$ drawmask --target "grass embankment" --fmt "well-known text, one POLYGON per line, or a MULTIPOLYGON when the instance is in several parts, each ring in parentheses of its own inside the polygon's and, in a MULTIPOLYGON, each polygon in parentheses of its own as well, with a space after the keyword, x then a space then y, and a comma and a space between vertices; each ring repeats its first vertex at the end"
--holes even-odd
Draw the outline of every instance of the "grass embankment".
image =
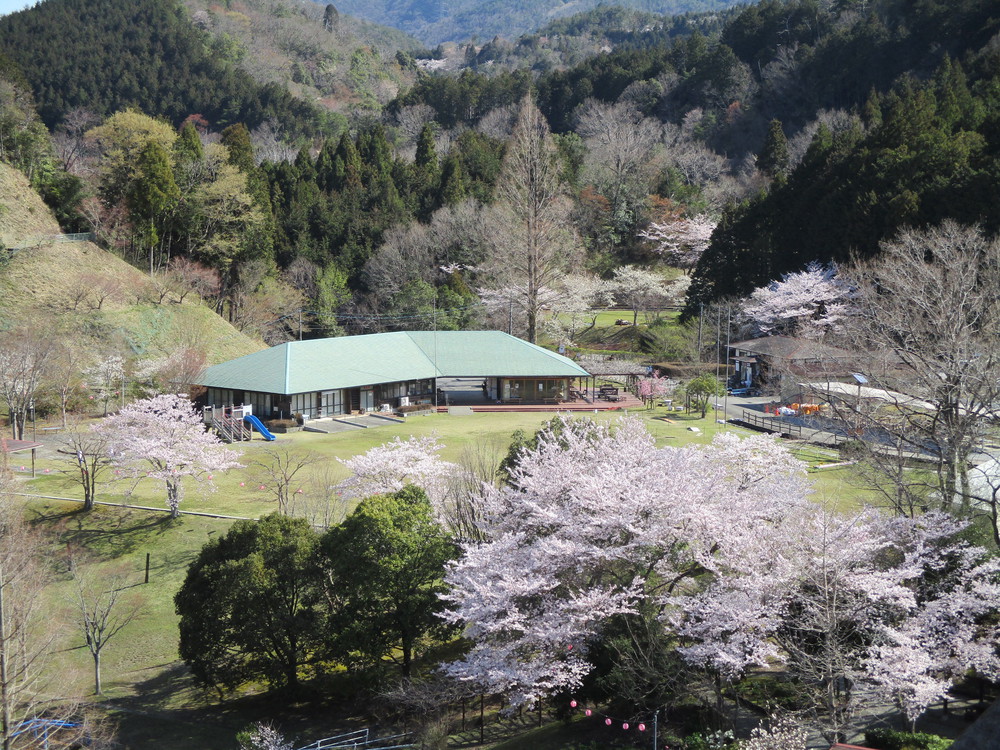
MULTIPOLYGON (((0 323, 8 325, 31 320, 33 327, 49 336, 59 336, 83 348, 116 349, 147 358, 162 357, 187 348, 204 350, 210 365, 262 349, 264 344, 243 334, 189 293, 182 303, 169 294, 161 305, 154 302, 159 297, 149 276, 120 258, 87 241, 31 246, 8 258, 5 252, 0 258, 0 323)), ((52 213, 19 171, 0 163, 0 251, 62 232, 52 213)))
MULTIPOLYGON (((116 712, 125 746, 135 748, 158 745, 176 750, 234 747, 234 733, 256 718, 272 718, 305 743, 352 725, 351 710, 340 706, 318 710, 315 705, 286 706, 274 701, 250 697, 221 704, 195 688, 177 654, 177 620, 172 601, 188 567, 206 541, 225 533, 233 521, 188 515, 172 521, 164 514, 104 505, 85 515, 73 504, 48 500, 30 501, 29 514, 51 537, 51 562, 58 579, 47 591, 52 611, 69 614, 72 588, 68 573, 69 555, 87 575, 125 573, 134 587, 128 591, 142 602, 142 615, 108 646, 102 661, 107 706, 116 712), (151 555, 150 582, 143 584, 146 553, 151 555)), ((486 450, 498 458, 506 452, 511 433, 519 428, 530 434, 552 414, 526 413, 493 413, 460 416, 441 414, 412 418, 405 423, 329 435, 305 432, 280 436, 277 443, 254 442, 238 446, 246 463, 270 446, 290 446, 310 450, 327 459, 309 468, 317 477, 344 478, 347 472, 336 458, 347 458, 399 436, 434 435, 443 443, 442 458, 457 461, 465 450, 486 450)), ((275 505, 252 481, 250 469, 237 469, 215 478, 216 492, 202 496, 190 485, 183 509, 255 518, 275 510, 275 505)), ((92 661, 80 635, 70 630, 59 633, 60 648, 53 669, 59 694, 87 696, 93 691, 92 661)), ((646 423, 660 446, 708 442, 719 431, 737 429, 693 416, 671 412, 665 422, 663 409, 634 412, 646 423)), ((39 478, 25 482, 25 491, 79 498, 79 491, 57 472, 68 464, 48 456, 38 461, 39 478)), ((102 487, 101 499, 163 507, 164 490, 160 483, 144 479, 131 496, 124 495, 121 483, 109 482, 102 487)), ((857 497, 835 469, 816 472, 819 498, 829 495, 848 505, 857 497)), ((564 747, 568 736, 556 727, 531 733, 532 747, 564 747)), ((813 463, 829 462, 833 455, 811 451, 807 457, 813 463)), ((585 415, 603 422, 619 417, 618 411, 585 415)))

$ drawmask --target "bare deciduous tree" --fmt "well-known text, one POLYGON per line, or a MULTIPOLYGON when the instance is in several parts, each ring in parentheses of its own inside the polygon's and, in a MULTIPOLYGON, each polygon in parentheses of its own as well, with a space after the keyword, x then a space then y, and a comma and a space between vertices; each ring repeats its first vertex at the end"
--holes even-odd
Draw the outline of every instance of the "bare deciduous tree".
POLYGON ((281 446, 268 446, 248 464, 254 481, 259 483, 275 499, 280 513, 288 516, 292 499, 301 489, 300 485, 305 481, 306 470, 319 461, 321 457, 313 452, 281 446))
POLYGON ((562 188, 558 165, 547 123, 531 99, 527 96, 522 103, 515 128, 506 153, 496 191, 496 209, 493 213, 493 234, 496 244, 490 270, 496 286, 524 289, 519 301, 526 317, 526 337, 532 343, 536 342, 543 290, 555 288, 557 282, 574 263, 580 249, 568 221, 570 203, 562 188))
POLYGON ((64 445, 59 452, 67 456, 65 460, 67 465, 61 470, 62 474, 81 487, 84 497, 84 510, 89 511, 94 507, 98 483, 101 477, 110 467, 108 455, 108 437, 101 432, 93 431, 78 422, 69 430, 61 435, 64 445))
MULTIPOLYGON (((12 497, 13 480, 4 461, 6 454, 0 453, 0 581, 0 749, 5 750, 24 750, 40 747, 31 732, 22 732, 28 722, 39 716, 52 723, 75 718, 79 711, 74 703, 50 694, 53 687, 46 678, 46 664, 59 629, 42 609, 43 600, 41 593, 46 580, 43 567, 37 557, 39 542, 23 520, 23 505, 12 497)), ((59 740, 67 742, 67 747, 86 733, 87 727, 82 723, 60 731, 59 740)))
POLYGON ((943 510, 969 512, 975 500, 969 481, 969 459, 981 440, 987 420, 993 416, 1000 394, 1000 247, 1000 241, 987 239, 979 228, 962 227, 951 221, 925 231, 904 230, 894 240, 883 243, 879 258, 849 271, 848 278, 856 287, 857 314, 851 318, 855 346, 863 355, 868 378, 895 394, 883 408, 865 413, 860 397, 854 414, 870 419, 874 427, 900 441, 910 453, 929 457, 934 463, 934 492, 943 510))
POLYGON ((102 695, 101 668, 101 656, 108 644, 140 614, 141 604, 136 597, 126 600, 125 593, 129 587, 126 573, 116 573, 108 577, 87 576, 76 571, 73 601, 77 615, 77 623, 85 638, 87 647, 93 659, 94 671, 95 694, 102 695))

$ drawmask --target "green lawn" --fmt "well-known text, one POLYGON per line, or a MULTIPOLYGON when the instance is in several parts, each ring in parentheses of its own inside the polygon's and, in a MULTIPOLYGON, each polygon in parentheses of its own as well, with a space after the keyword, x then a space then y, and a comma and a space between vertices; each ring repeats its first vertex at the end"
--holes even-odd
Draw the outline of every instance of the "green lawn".
MULTIPOLYGON (((330 435, 308 432, 280 435, 273 444, 257 438, 251 442, 233 445, 247 464, 269 447, 294 447, 313 452, 324 459, 311 467, 299 486, 304 497, 309 493, 311 484, 321 478, 338 482, 349 474, 337 459, 349 458, 397 437, 434 436, 445 446, 440 455, 448 461, 459 461, 466 450, 487 450, 499 460, 506 453, 512 433, 519 429, 532 433, 554 414, 509 412, 465 415, 434 414, 410 418, 406 423, 390 423, 373 429, 359 429, 330 435)), ((237 469, 222 473, 203 485, 187 481, 182 510, 255 518, 276 510, 275 504, 260 487, 250 469, 237 469)), ((642 410, 632 412, 645 422, 659 444, 707 443, 719 429, 740 430, 715 423, 711 410, 703 421, 699 416, 671 412, 666 422, 664 409, 642 410)), ((37 466, 38 477, 27 482, 28 491, 42 495, 82 499, 82 491, 73 480, 74 467, 71 458, 61 459, 39 459, 37 466), (71 470, 69 477, 62 473, 71 470)), ((99 500, 165 508, 165 491, 162 481, 144 478, 135 487, 131 481, 118 479, 101 484, 99 500)), ((623 412, 588 413, 583 415, 602 422, 618 419, 623 412)))
MULTIPOLYGON (((269 700, 262 706, 252 697, 219 704, 195 688, 177 654, 177 622, 172 601, 189 565, 206 541, 227 531, 232 520, 186 515, 172 521, 166 514, 104 505, 85 515, 73 503, 35 499, 27 504, 30 519, 49 534, 51 567, 57 580, 46 590, 51 611, 71 615, 69 560, 91 575, 125 573, 135 585, 129 592, 141 605, 143 614, 108 646, 102 661, 105 692, 121 723, 121 735, 127 747, 149 747, 152 742, 176 750, 231 747, 235 732, 261 713, 278 718, 308 740, 345 726, 343 714, 325 709, 317 720, 314 708, 281 706, 269 700), (151 555, 150 583, 143 584, 146 553, 151 555)), ((255 440, 235 447, 247 462, 271 445, 309 449, 325 459, 310 468, 314 475, 335 479, 347 476, 338 459, 350 457, 398 436, 434 435, 445 445, 441 457, 457 462, 466 449, 484 449, 498 459, 505 454, 512 433, 518 429, 531 433, 554 415, 534 413, 488 413, 463 416, 440 414, 411 418, 405 423, 328 435, 304 432, 280 436, 277 444, 255 440)), ((182 509, 254 518, 276 510, 253 481, 249 469, 237 469, 214 478, 215 492, 202 494, 190 486, 182 509)), ((745 431, 707 419, 677 413, 658 409, 633 412, 647 425, 659 446, 709 442, 719 430, 745 431)), ((93 691, 92 662, 80 635, 71 629, 58 632, 59 648, 51 671, 61 694, 87 696, 93 691)), ((819 501, 845 508, 857 504, 862 496, 847 480, 847 469, 810 469, 819 501)), ((39 477, 25 482, 27 492, 79 498, 80 490, 58 473, 66 462, 47 459, 39 461, 39 477)), ((144 479, 130 497, 125 495, 121 481, 103 485, 100 499, 164 507, 164 490, 160 483, 144 479)), ((834 453, 806 447, 799 454, 812 467, 837 460, 834 453)), ((583 415, 603 422, 619 418, 620 411, 583 415)), ((540 730, 537 747, 559 747, 545 743, 553 728, 540 730)))

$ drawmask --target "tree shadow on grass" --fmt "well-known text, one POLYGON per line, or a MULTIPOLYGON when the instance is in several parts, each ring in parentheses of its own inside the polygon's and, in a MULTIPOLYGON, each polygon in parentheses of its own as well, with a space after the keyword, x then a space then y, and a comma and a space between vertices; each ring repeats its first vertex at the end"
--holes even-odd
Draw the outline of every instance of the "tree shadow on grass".
POLYGON ((57 536, 60 545, 69 549, 86 549, 88 557, 107 561, 132 553, 141 547, 161 546, 164 535, 174 529, 179 522, 167 516, 152 516, 148 513, 124 508, 98 508, 91 511, 76 510, 70 513, 52 514, 38 513, 32 522, 47 526, 57 536))
POLYGON ((299 738, 303 744, 364 726, 368 723, 358 717, 358 706, 344 701, 330 701, 308 688, 297 700, 279 692, 262 693, 228 698, 220 703, 213 692, 200 690, 195 684, 186 666, 178 662, 158 667, 160 671, 147 679, 135 682, 134 695, 109 701, 103 707, 115 714, 119 724, 119 741, 126 747, 168 747, 172 750, 204 749, 223 750, 236 747, 235 734, 256 722, 274 723, 288 738, 299 738))

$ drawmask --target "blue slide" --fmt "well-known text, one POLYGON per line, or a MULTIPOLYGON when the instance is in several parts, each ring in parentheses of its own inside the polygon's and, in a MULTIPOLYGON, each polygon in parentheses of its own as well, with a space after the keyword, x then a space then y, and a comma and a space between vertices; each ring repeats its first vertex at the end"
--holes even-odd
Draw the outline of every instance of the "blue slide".
POLYGON ((257 430, 263 437, 266 441, 274 441, 276 438, 255 415, 244 415, 244 421, 249 424, 252 428, 257 430))

